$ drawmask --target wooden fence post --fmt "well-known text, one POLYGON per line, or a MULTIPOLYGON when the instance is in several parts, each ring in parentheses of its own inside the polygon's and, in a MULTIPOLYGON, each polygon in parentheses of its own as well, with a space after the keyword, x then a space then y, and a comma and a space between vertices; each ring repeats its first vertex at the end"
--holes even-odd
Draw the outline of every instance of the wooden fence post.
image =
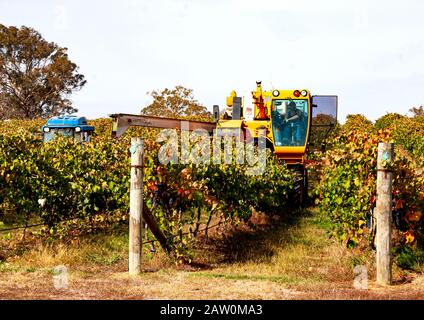
POLYGON ((389 143, 379 143, 378 147, 377 170, 377 199, 376 210, 377 230, 376 237, 377 243, 376 247, 377 253, 377 283, 381 285, 390 285, 392 280, 391 242, 392 205, 392 172, 390 166, 393 160, 393 144, 389 143))
POLYGON ((130 151, 131 153, 131 174, 130 197, 130 207, 129 230, 129 275, 138 275, 141 271, 142 249, 142 228, 143 220, 142 222, 143 198, 143 186, 144 142, 141 138, 132 138, 130 151))

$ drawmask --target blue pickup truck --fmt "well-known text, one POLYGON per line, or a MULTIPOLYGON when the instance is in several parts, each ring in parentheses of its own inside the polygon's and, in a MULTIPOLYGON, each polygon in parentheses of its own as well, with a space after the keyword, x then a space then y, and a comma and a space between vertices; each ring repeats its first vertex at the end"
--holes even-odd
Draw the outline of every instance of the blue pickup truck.
POLYGON ((53 139, 56 135, 61 135, 75 138, 77 141, 86 142, 90 141, 90 137, 93 135, 95 127, 87 124, 87 120, 85 117, 71 116, 63 116, 53 117, 48 120, 46 124, 42 128, 42 138, 45 143, 53 139))

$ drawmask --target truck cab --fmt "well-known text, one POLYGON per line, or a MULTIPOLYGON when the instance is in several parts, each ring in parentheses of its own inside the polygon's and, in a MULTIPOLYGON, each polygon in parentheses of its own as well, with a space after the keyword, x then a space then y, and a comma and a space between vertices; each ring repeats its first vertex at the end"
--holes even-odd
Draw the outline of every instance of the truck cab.
POLYGON ((42 128, 42 138, 44 142, 52 141, 56 136, 60 135, 73 138, 78 141, 83 142, 89 142, 94 132, 94 127, 89 125, 88 125, 86 117, 70 116, 59 116, 50 118, 47 122, 42 128))

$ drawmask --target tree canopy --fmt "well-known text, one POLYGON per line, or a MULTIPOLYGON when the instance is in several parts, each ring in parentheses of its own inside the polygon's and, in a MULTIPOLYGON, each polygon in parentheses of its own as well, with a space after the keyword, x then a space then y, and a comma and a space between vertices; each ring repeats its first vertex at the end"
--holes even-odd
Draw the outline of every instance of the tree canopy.
POLYGON ((78 111, 72 105, 69 97, 72 92, 81 89, 85 84, 84 76, 78 73, 78 66, 69 60, 66 48, 59 47, 56 43, 47 41, 34 29, 24 26, 19 28, 12 26, 8 27, 0 24, 0 119, 19 118, 46 118, 52 116, 72 113, 78 111))
POLYGON ((213 115, 208 111, 206 107, 201 104, 194 98, 192 89, 189 89, 182 86, 177 86, 173 89, 166 88, 161 91, 154 90, 147 93, 153 97, 153 102, 146 107, 143 107, 140 114, 173 118, 190 118, 194 117, 205 118, 209 118, 213 115))

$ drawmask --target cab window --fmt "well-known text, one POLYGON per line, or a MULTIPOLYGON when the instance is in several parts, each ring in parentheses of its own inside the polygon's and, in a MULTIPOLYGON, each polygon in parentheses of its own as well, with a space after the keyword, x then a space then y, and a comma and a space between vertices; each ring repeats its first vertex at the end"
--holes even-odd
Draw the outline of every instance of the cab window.
POLYGON ((272 103, 272 126, 275 146, 304 146, 306 142, 306 136, 308 129, 308 99, 274 99, 272 103))
POLYGON ((61 135, 67 137, 74 137, 74 129, 72 128, 49 128, 51 129, 47 132, 44 132, 43 139, 44 142, 46 142, 50 141, 55 138, 56 135, 61 135))

